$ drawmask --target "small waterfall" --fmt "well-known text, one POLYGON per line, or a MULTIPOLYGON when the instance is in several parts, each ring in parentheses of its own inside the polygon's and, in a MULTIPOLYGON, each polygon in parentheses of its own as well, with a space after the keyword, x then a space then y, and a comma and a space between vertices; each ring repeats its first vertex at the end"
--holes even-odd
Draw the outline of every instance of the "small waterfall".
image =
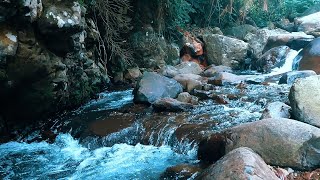
POLYGON ((284 65, 279 68, 278 67, 273 69, 271 73, 264 75, 267 76, 267 77, 270 76, 281 74, 283 73, 292 71, 293 63, 295 58, 299 53, 302 50, 298 51, 294 50, 291 49, 286 58, 285 63, 284 65))

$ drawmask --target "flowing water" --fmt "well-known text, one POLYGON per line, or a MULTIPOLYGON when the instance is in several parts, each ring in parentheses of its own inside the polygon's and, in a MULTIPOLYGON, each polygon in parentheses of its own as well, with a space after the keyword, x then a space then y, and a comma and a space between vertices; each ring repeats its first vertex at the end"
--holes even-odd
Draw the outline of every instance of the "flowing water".
MULTIPOLYGON (((213 90, 197 92, 207 97, 200 101, 199 105, 189 112, 174 113, 170 112, 154 112, 151 107, 133 105, 133 99, 132 90, 112 92, 106 92, 99 94, 97 99, 91 101, 76 110, 44 123, 49 125, 48 129, 56 135, 51 144, 41 134, 42 130, 35 131, 19 138, 15 141, 0 145, 0 179, 126 179, 158 179, 165 170, 169 167, 181 164, 192 164, 197 163, 197 144, 206 136, 243 123, 257 121, 268 103, 276 101, 287 102, 290 87, 286 85, 270 84, 241 84, 235 85, 216 86, 213 90)), ((283 67, 273 70, 271 74, 261 76, 267 77, 289 71, 292 65, 293 58, 289 58, 283 67)), ((291 52, 292 57, 298 52, 291 52)))

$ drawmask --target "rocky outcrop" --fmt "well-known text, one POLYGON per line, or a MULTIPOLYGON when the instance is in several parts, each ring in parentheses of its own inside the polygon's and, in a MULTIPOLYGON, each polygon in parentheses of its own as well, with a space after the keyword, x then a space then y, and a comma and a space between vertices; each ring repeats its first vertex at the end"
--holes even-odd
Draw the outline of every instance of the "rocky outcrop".
POLYGON ((305 70, 303 71, 294 71, 283 74, 279 81, 279 84, 287 84, 291 86, 297 79, 301 78, 305 78, 307 77, 316 75, 316 73, 314 71, 310 70, 305 70))
POLYGON ((242 64, 243 64, 246 57, 247 57, 247 53, 249 49, 249 44, 241 40, 236 39, 221 35, 214 34, 210 34, 208 35, 204 35, 203 37, 206 47, 208 59, 208 63, 211 64, 218 65, 222 65, 231 67, 234 69, 239 69, 242 64))
POLYGON ((213 165, 212 165, 196 178, 197 179, 209 180, 214 179, 214 180, 231 179, 248 180, 246 179, 255 180, 267 179, 270 180, 280 180, 259 155, 249 148, 242 147, 233 150, 227 154, 220 160, 213 165))
POLYGON ((258 59, 255 63, 254 67, 260 72, 265 73, 270 73, 272 69, 277 67, 279 68, 284 65, 288 54, 290 52, 290 48, 286 46, 280 46, 271 49, 262 55, 262 57, 258 59))
POLYGON ((317 76, 312 76, 302 79, 298 79, 293 85, 290 90, 289 98, 292 109, 293 118, 297 119, 298 120, 315 126, 320 127, 320 108, 319 104, 320 98, 319 93, 320 95, 320 86, 319 88, 320 81, 320 77, 319 75, 317 76))
POLYGON ((295 120, 278 118, 276 119, 266 119, 237 126, 226 131, 226 152, 230 152, 234 149, 241 147, 248 147, 252 149, 262 157, 266 163, 277 166, 290 167, 300 169, 310 169, 319 167, 320 163, 320 129, 310 125, 295 120))
POLYGON ((315 39, 298 54, 302 56, 302 58, 299 63, 299 70, 312 70, 316 72, 318 75, 320 72, 320 38, 317 38, 315 39))
POLYGON ((168 78, 158 74, 150 72, 145 72, 142 77, 137 84, 137 85, 134 90, 134 101, 138 103, 152 103, 159 99, 164 98, 175 98, 179 95, 178 94, 182 92, 182 87, 176 80, 168 78))
POLYGON ((87 26, 85 22, 85 9, 77 2, 70 1, 66 2, 58 2, 26 0, 24 1, 8 1, 5 3, 0 3, 0 9, 8 6, 18 8, 14 10, 9 8, 3 19, 4 23, 0 26, 0 90, 1 108, 0 112, 8 123, 9 128, 13 126, 17 127, 22 124, 32 122, 34 120, 65 109, 78 106, 86 101, 96 93, 106 87, 109 79, 103 66, 89 54, 93 54, 93 52, 89 52, 85 44, 87 26))
POLYGON ((301 31, 307 33, 305 34, 310 34, 315 36, 318 37, 320 36, 320 24, 319 20, 320 16, 320 12, 317 12, 303 17, 297 18, 295 20, 295 24, 297 28, 298 31, 301 31))

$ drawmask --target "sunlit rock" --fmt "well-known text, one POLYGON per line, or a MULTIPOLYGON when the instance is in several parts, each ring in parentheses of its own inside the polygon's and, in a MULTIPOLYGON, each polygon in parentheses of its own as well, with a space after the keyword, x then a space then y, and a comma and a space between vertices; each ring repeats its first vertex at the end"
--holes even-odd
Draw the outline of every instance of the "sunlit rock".
POLYGON ((320 163, 320 129, 305 123, 294 120, 282 118, 277 118, 275 119, 265 119, 251 123, 248 123, 237 126, 225 131, 226 137, 226 152, 230 152, 234 149, 241 147, 248 147, 252 149, 262 157, 265 161, 267 163, 271 165, 301 169, 310 169, 319 167, 320 163))
POLYGON ((320 127, 320 105, 319 107, 320 98, 319 93, 320 95, 320 87, 319 89, 320 81, 320 76, 318 75, 316 76, 311 76, 306 78, 300 79, 299 79, 295 82, 291 88, 289 96, 290 103, 292 108, 293 118, 297 119, 298 120, 315 126, 320 127))

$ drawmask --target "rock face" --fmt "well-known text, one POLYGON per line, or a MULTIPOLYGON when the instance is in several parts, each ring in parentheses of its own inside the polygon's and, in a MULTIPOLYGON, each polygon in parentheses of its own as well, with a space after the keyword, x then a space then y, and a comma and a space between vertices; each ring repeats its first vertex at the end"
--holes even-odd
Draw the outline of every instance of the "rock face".
MULTIPOLYGON (((86 32, 88 28, 84 22, 84 10, 79 3, 71 1, 65 2, 55 2, 36 0, 24 0, 22 1, 8 1, 4 3, 0 2, 0 9, 7 7, 15 7, 15 10, 8 8, 3 19, 5 25, 1 25, 0 30, 0 110, 0 116, 3 115, 8 124, 9 128, 32 122, 36 119, 43 117, 64 109, 77 106, 83 103, 106 86, 109 80, 105 70, 90 54, 89 46, 85 46, 86 32)), ((0 20, 3 12, 5 11, 1 11, 0 16, 0 20)))
POLYGON ((245 62, 244 61, 247 56, 247 52, 249 49, 249 44, 241 40, 236 39, 221 35, 213 34, 209 34, 211 35, 207 35, 203 36, 203 39, 206 45, 207 50, 208 62, 209 64, 220 65, 228 66, 233 68, 234 69, 239 69, 241 65, 245 62))
POLYGON ((320 72, 320 38, 317 38, 314 40, 307 46, 301 52, 302 58, 300 61, 298 70, 312 70, 316 72, 318 75, 320 72))
POLYGON ((262 115, 260 119, 275 118, 290 118, 291 107, 281 102, 277 101, 278 102, 274 102, 267 104, 267 106, 262 115))
POLYGON ((226 152, 229 152, 239 147, 248 147, 252 149, 262 157, 265 161, 267 163, 271 165, 289 167, 300 169, 309 169, 319 167, 320 163, 320 129, 315 127, 295 120, 281 118, 279 119, 266 119, 237 126, 226 131, 227 139, 226 152))
POLYGON ((316 75, 316 73, 314 71, 310 70, 306 70, 302 71, 294 71, 286 73, 283 75, 282 76, 279 81, 279 84, 287 84, 291 86, 298 78, 305 78, 307 77, 316 75))
POLYGON ((175 98, 179 95, 178 94, 182 92, 182 87, 176 80, 168 78, 158 74, 150 72, 145 72, 135 88, 133 94, 134 92, 134 101, 138 103, 152 103, 159 99, 168 97, 171 98, 175 98))
POLYGON ((255 180, 260 180, 264 179, 273 180, 280 180, 272 171, 269 167, 258 154, 257 154, 249 148, 241 147, 230 152, 226 155, 223 158, 213 165, 212 165, 207 169, 199 176, 195 179, 214 180, 231 179, 248 180, 246 179, 255 180))
POLYGON ((315 126, 320 127, 320 105, 319 107, 320 95, 319 97, 320 91, 319 85, 320 83, 320 77, 318 74, 317 76, 313 76, 302 79, 298 79, 293 85, 291 88, 289 96, 290 103, 292 108, 293 117, 298 120, 315 126))
POLYGON ((317 12, 300 18, 296 18, 295 21, 295 25, 297 26, 297 30, 305 32, 307 34, 311 34, 317 36, 315 37, 319 37, 320 35, 320 21, 319 23, 320 16, 320 12, 317 12))
POLYGON ((259 72, 268 73, 274 68, 283 66, 285 64, 286 58, 289 52, 290 52, 290 48, 286 46, 279 46, 281 47, 276 47, 271 49, 265 53, 264 53, 262 57, 256 61, 255 66, 256 68, 259 72))

